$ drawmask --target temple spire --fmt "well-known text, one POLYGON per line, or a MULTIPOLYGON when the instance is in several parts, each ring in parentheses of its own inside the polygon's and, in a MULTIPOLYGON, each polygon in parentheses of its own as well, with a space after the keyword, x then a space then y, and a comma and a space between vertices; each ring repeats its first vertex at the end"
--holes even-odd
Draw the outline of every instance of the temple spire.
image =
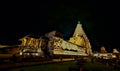
POLYGON ((78 24, 80 24, 80 21, 78 21, 78 24))

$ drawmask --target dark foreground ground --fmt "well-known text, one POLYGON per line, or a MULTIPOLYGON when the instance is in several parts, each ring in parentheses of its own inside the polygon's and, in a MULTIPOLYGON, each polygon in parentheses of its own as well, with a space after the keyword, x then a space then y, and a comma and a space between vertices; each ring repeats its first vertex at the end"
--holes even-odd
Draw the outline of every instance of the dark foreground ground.
POLYGON ((114 65, 109 65, 111 64, 104 63, 104 61, 99 62, 101 61, 93 61, 89 60, 85 61, 81 60, 79 61, 71 60, 73 61, 69 61, 55 62, 48 63, 33 65, 24 66, 16 67, 8 68, 4 68, 4 70, 2 68, 0 71, 116 71, 120 71, 120 70, 119 66, 118 68, 116 67, 115 69, 114 65))

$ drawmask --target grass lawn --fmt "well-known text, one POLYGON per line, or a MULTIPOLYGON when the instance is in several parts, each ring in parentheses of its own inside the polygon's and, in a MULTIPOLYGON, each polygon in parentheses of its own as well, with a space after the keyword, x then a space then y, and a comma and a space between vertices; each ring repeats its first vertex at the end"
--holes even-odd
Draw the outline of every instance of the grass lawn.
POLYGON ((54 63, 44 64, 32 66, 23 67, 11 69, 8 70, 11 71, 70 71, 68 69, 70 68, 68 67, 74 66, 75 68, 76 64, 75 65, 73 61, 70 62, 66 62, 58 63, 54 63))
MULTIPOLYGON (((63 62, 59 63, 61 62, 57 63, 53 63, 45 64, 30 66, 22 67, 17 68, 9 69, 9 71, 81 71, 79 69, 81 65, 80 64, 78 65, 74 63, 76 62, 73 61, 69 61, 71 62, 63 62)), ((92 62, 88 62, 84 63, 83 69, 84 67, 85 69, 85 71, 120 71, 120 70, 113 70, 112 68, 108 67, 105 66, 107 65, 100 63, 96 62, 90 63, 92 62)))

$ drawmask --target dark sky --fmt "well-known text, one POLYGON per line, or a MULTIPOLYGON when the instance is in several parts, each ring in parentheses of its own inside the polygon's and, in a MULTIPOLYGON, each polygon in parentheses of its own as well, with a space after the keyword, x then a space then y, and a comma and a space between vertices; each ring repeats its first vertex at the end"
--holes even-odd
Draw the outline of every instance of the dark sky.
POLYGON ((102 3, 102 2, 97 4, 95 1, 91 1, 85 2, 87 1, 73 2, 61 2, 57 1, 55 2, 48 1, 44 2, 35 2, 37 3, 32 2, 28 3, 30 2, 23 3, 25 2, 19 3, 21 2, 12 3, 14 2, 3 2, 3 4, 1 6, 1 19, 0 24, 1 22, 0 31, 0 43, 3 44, 16 44, 17 41, 18 43, 18 39, 26 35, 30 34, 38 36, 42 35, 47 32, 54 30, 57 30, 63 33, 65 38, 67 38, 71 36, 73 32, 78 20, 80 20, 83 25, 83 27, 93 47, 98 49, 101 45, 105 45, 108 49, 116 47, 117 49, 119 46, 119 42, 117 42, 115 41, 119 39, 119 28, 118 24, 119 22, 117 18, 114 16, 118 16, 118 11, 110 4, 102 3))

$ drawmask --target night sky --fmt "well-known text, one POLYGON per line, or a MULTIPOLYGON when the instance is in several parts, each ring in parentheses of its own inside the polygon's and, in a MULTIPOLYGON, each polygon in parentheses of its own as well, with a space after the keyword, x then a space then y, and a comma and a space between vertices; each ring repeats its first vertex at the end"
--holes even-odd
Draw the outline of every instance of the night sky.
POLYGON ((1 19, 0 24, 1 24, 0 29, 0 44, 4 44, 11 45, 18 44, 18 39, 26 35, 30 34, 35 36, 39 36, 43 35, 48 32, 55 30, 59 31, 59 32, 63 33, 65 39, 67 39, 72 36, 72 35, 77 24, 78 19, 79 20, 83 26, 83 28, 89 39, 92 45, 92 48, 98 51, 103 44, 109 51, 113 50, 110 48, 119 48, 119 42, 116 41, 117 40, 119 41, 119 25, 118 27, 119 21, 116 16, 119 16, 119 13, 115 7, 111 6, 111 4, 102 3, 102 2, 97 4, 95 1, 90 1, 86 2, 86 1, 75 2, 69 1, 69 3, 64 1, 65 2, 61 2, 57 1, 55 2, 47 1, 45 2, 36 2, 38 3, 31 2, 23 3, 25 2, 19 3, 21 2, 12 3, 14 2, 3 2, 3 4, 1 6, 1 11, 0 15, 1 19))

